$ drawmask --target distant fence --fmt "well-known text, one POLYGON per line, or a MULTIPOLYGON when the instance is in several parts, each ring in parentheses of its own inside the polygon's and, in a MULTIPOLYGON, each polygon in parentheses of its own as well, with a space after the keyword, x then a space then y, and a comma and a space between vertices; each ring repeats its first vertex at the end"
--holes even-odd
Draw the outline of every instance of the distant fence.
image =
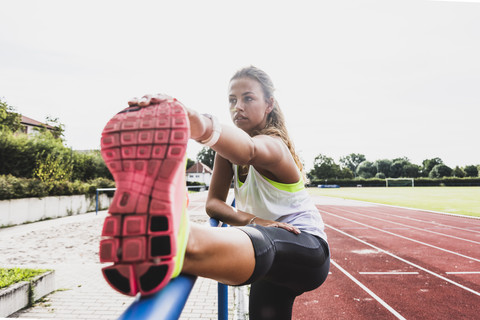
MULTIPOLYGON (((309 185, 311 187, 316 187, 320 185, 337 185, 340 187, 356 187, 360 185, 363 187, 386 187, 385 179, 374 179, 339 179, 317 180, 312 180, 309 185)), ((480 186, 480 178, 447 178, 441 179, 419 178, 414 178, 414 184, 416 187, 427 186, 480 186)))

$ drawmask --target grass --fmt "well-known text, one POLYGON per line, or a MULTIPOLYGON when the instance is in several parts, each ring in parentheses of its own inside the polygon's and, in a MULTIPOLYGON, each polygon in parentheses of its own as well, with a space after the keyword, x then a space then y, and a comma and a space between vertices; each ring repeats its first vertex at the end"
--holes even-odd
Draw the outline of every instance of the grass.
POLYGON ((27 281, 47 271, 42 269, 31 269, 9 268, 0 268, 0 289, 7 287, 12 284, 22 281, 27 281))
POLYGON ((480 217, 480 187, 405 187, 375 188, 340 188, 336 189, 310 188, 311 195, 318 195, 358 200, 421 209, 480 217))

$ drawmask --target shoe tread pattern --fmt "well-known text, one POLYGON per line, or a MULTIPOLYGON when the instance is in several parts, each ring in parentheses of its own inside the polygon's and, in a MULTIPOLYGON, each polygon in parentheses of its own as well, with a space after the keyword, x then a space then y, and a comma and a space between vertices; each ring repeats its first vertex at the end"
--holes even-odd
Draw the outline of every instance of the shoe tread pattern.
POLYGON ((109 209, 109 214, 105 220, 102 232, 102 239, 100 245, 100 262, 113 264, 102 269, 104 276, 111 286, 119 292, 129 295, 134 295, 138 292, 145 294, 151 294, 161 289, 169 280, 174 267, 174 259, 176 251, 176 240, 175 233, 178 229, 179 214, 182 209, 181 199, 185 197, 185 156, 189 135, 189 124, 185 109, 175 99, 144 107, 130 107, 114 116, 107 124, 102 132, 101 145, 101 154, 116 183, 117 189, 109 209))

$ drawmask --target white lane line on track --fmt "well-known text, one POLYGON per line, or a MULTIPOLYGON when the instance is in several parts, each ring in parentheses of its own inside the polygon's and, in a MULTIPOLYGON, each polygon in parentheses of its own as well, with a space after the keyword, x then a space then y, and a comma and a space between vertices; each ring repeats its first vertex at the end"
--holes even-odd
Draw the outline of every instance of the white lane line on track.
POLYGON ((420 273, 418 272, 401 272, 392 271, 388 272, 359 272, 359 274, 366 275, 417 275, 420 273))
MULTIPOLYGON (((380 212, 374 209, 381 210, 381 206, 376 207, 372 207, 368 208, 369 210, 379 214, 382 214, 386 216, 394 217, 406 220, 410 220, 427 224, 433 225, 437 227, 443 227, 451 229, 455 229, 468 232, 476 233, 480 233, 480 230, 473 230, 477 228, 466 228, 458 227, 440 223, 435 221, 431 221, 425 220, 393 214, 387 214, 383 211, 380 212)), ((407 208, 401 208, 406 210, 418 212, 422 214, 425 212, 421 209, 407 208)), ((447 214, 449 216, 457 218, 462 218, 466 216, 460 215, 455 215, 447 214)), ((438 214, 438 211, 433 213, 438 214)), ((380 205, 385 206, 389 206, 381 204, 380 205)), ((470 223, 471 221, 466 220, 470 223)))
POLYGON ((380 251, 414 267, 417 268, 434 276, 450 283, 458 287, 474 294, 480 297, 480 293, 474 290, 460 284, 441 275, 427 269, 411 262, 396 255, 386 250, 380 248, 365 241, 347 233, 341 230, 327 224, 324 225, 342 234, 351 238, 364 244, 380 251))
POLYGON ((476 228, 468 228, 470 229, 454 226, 448 225, 440 223, 434 221, 430 221, 418 219, 410 217, 401 216, 389 214, 386 215, 409 220, 410 220, 423 223, 431 224, 435 226, 436 227, 440 227, 444 228, 455 229, 468 232, 476 233, 480 233, 480 230, 473 230, 476 228))
MULTIPOLYGON (((356 212, 344 209, 338 208, 338 210, 353 214, 357 216, 363 216, 368 218, 386 222, 397 225, 401 226, 406 227, 409 229, 413 229, 423 231, 442 236, 459 240, 469 242, 480 245, 480 242, 472 240, 462 238, 442 233, 412 226, 397 222, 394 222, 389 220, 376 217, 369 216, 369 215, 356 212)), ((395 229, 393 228, 384 228, 387 229, 395 229)))
MULTIPOLYGON (((350 200, 348 201, 357 202, 366 206, 376 207, 377 206, 384 206, 403 209, 412 210, 420 212, 439 214, 441 215, 458 217, 463 218, 469 219, 480 220, 480 216, 474 216, 466 215, 437 211, 429 210, 418 208, 407 207, 392 205, 382 203, 365 201, 359 200, 350 200)), ((318 205, 322 205, 320 202, 318 205)), ((321 197, 325 197, 327 196, 323 196, 321 197)), ((346 200, 348 199, 343 199, 346 200)))
POLYGON ((390 312, 398 319, 406 319, 401 315, 384 301, 374 293, 367 287, 354 277, 348 272, 339 265, 338 265, 332 258, 331 263, 349 278, 372 297, 383 306, 390 312))
POLYGON ((458 271, 456 272, 446 272, 446 274, 480 274, 480 271, 458 271))
POLYGON ((452 254, 471 260, 478 262, 480 262, 480 259, 475 258, 461 254, 460 253, 449 250, 432 245, 427 243, 410 238, 391 232, 362 223, 348 218, 344 217, 319 209, 320 212, 334 216, 357 224, 362 225, 375 230, 389 234, 394 236, 414 242, 419 243, 419 244, 433 248, 452 254))

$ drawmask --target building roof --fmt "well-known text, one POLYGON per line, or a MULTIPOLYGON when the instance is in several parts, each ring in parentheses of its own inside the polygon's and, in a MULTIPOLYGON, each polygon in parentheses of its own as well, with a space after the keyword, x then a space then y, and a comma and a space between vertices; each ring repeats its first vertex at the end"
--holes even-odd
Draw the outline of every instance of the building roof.
POLYGON ((186 173, 208 173, 212 174, 213 172, 211 168, 210 168, 206 165, 200 162, 197 162, 189 168, 187 169, 186 173))
POLYGON ((21 115, 21 124, 26 125, 37 127, 44 127, 51 130, 54 129, 52 126, 45 124, 36 120, 30 118, 23 115, 21 115))

